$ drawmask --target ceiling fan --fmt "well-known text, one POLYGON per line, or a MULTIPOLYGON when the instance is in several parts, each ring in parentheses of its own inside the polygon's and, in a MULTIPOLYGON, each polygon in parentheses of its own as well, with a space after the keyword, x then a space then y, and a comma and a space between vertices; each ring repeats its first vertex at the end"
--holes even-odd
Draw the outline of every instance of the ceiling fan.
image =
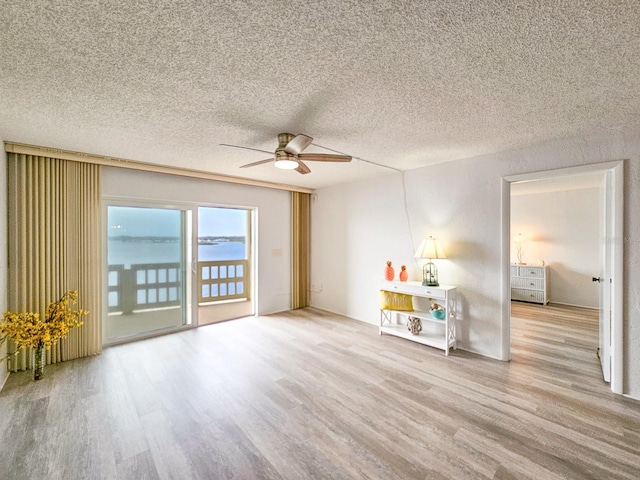
MULTIPOLYGON (((283 169, 292 169, 302 174, 306 174, 310 173, 310 169, 303 161, 345 162, 351 162, 352 156, 343 155, 314 153, 300 153, 312 143, 313 138, 303 134, 294 135, 289 133, 279 133, 278 138, 279 144, 275 151, 274 157, 240 166, 243 168, 251 167, 266 163, 273 162, 276 167, 283 169)), ((226 144, 219 144, 223 146, 257 151, 273 155, 273 153, 269 151, 248 147, 226 144)))

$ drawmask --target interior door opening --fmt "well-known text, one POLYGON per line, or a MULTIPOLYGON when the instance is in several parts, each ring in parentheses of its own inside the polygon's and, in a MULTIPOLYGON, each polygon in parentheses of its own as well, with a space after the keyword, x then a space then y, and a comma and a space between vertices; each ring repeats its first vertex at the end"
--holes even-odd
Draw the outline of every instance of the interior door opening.
POLYGON ((583 358, 585 382, 589 371, 593 372, 592 379, 598 375, 598 312, 601 303, 599 288, 590 279, 601 272, 600 242, 602 226, 600 215, 602 172, 558 179, 511 183, 511 292, 512 307, 510 320, 512 325, 511 348, 521 358, 528 358, 539 369, 544 369, 555 355, 563 355, 570 345, 574 346, 572 353, 583 358))
MULTIPOLYGON (((503 271, 505 299, 503 313, 503 358, 507 360, 511 359, 511 279, 510 273, 516 254, 516 248, 513 241, 518 232, 514 232, 513 228, 524 228, 520 225, 515 227, 512 215, 512 188, 519 182, 526 182, 530 184, 543 180, 566 183, 570 176, 581 175, 591 175, 597 179, 596 196, 598 200, 597 205, 589 210, 578 208, 571 212, 572 215, 588 215, 598 222, 598 240, 592 240, 593 260, 597 263, 592 265, 593 275, 582 272, 580 284, 583 288, 593 290, 592 294, 597 300, 593 316, 597 319, 599 332, 599 345, 594 345, 593 352, 594 358, 598 353, 606 359, 600 358, 603 379, 611 382, 611 391, 622 394, 622 382, 622 259, 622 162, 613 162, 609 164, 595 165, 521 175, 505 178, 503 193, 503 271), (604 279, 602 283, 590 285, 592 276, 604 279)), ((534 256, 526 259, 524 263, 538 264, 542 259, 534 256)), ((551 278, 551 301, 554 302, 553 278, 551 278)), ((565 209, 567 205, 557 204, 555 208, 565 209)), ((567 245, 567 252, 576 245, 567 245)))

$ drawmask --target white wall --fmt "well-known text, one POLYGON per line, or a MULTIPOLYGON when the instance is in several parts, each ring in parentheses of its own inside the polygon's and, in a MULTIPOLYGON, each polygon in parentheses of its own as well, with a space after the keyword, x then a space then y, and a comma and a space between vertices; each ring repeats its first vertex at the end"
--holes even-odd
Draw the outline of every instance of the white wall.
MULTIPOLYGON (((321 292, 312 292, 311 301, 313 305, 371 323, 378 322, 378 284, 386 258, 411 266, 413 250, 425 236, 432 235, 441 240, 449 258, 438 262, 441 283, 459 286, 461 342, 462 348, 493 358, 505 358, 502 349, 502 293, 501 237, 502 209, 501 199, 502 177, 506 176, 629 158, 625 165, 625 241, 624 337, 625 392, 640 398, 640 134, 615 133, 601 138, 577 138, 552 141, 523 149, 430 166, 405 172, 407 209, 405 213, 400 174, 391 174, 360 182, 317 190, 312 210, 312 252, 311 267, 312 283, 324 286, 321 292)), ((414 262, 409 272, 412 278, 418 278, 417 266, 414 262)))
MULTIPOLYGON (((3 232, 0 236, 0 314, 4 313, 7 308, 7 294, 8 286, 7 282, 8 272, 8 251, 7 210, 7 156, 3 147, 0 156, 0 232, 3 232)), ((9 375, 7 368, 6 360, 0 363, 0 389, 1 389, 9 375)), ((4 358, 6 354, 6 341, 0 348, 0 358, 4 358)), ((0 145, 4 146, 4 142, 0 138, 0 145)))
POLYGON ((115 196, 149 200, 158 200, 165 203, 176 202, 254 207, 258 209, 258 295, 257 312, 262 315, 288 310, 291 304, 291 261, 290 193, 286 191, 216 182, 162 174, 149 173, 117 168, 104 168, 102 176, 102 196, 115 196))
MULTIPOLYGON (((599 254, 600 236, 599 218, 600 212, 600 192, 598 188, 583 188, 573 190, 517 195, 511 195, 511 239, 521 232, 527 238, 523 244, 523 263, 534 264, 539 258, 549 266, 549 297, 551 302, 595 308, 599 307, 599 284, 592 282, 592 277, 599 276, 600 270, 599 254)), ((516 249, 512 244, 511 261, 516 262, 516 249)))

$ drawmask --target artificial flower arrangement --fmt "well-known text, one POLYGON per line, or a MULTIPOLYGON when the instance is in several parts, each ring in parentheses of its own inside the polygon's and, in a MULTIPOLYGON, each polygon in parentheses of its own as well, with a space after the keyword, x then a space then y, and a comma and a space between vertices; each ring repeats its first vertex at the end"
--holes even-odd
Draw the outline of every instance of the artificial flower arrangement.
POLYGON ((79 319, 84 315, 88 315, 88 311, 80 309, 72 309, 72 305, 77 305, 78 292, 69 290, 58 300, 49 304, 43 320, 39 313, 27 312, 5 312, 0 325, 0 334, 4 335, 0 342, 0 344, 8 338, 14 341, 17 347, 16 351, 7 356, 14 355, 26 348, 32 347, 35 353, 34 366, 34 380, 42 378, 44 365, 44 357, 43 352, 44 348, 49 349, 61 339, 65 338, 71 329, 82 326, 83 322, 79 319))

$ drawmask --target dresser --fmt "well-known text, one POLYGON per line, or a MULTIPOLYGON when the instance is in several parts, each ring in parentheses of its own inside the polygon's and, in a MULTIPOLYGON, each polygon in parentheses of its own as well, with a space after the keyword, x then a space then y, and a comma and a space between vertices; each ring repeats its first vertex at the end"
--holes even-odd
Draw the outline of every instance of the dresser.
POLYGON ((545 305, 549 302, 549 293, 548 266, 512 265, 510 268, 511 299, 514 300, 538 303, 545 305))

